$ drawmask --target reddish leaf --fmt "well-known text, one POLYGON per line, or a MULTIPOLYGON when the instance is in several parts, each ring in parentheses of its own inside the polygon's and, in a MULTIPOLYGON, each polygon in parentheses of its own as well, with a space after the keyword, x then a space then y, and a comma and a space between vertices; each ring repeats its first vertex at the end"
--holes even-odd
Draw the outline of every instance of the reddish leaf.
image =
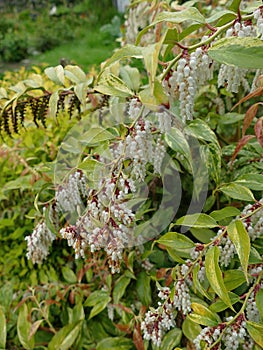
POLYGON ((126 333, 129 334, 131 333, 130 327, 129 325, 121 324, 115 324, 115 327, 121 331, 126 333))
POLYGON ((253 120, 258 110, 259 103, 255 103, 257 104, 252 105, 247 111, 245 115, 243 127, 242 132, 242 136, 244 136, 247 129, 249 127, 253 120))
POLYGON ((254 128, 257 139, 261 146, 263 147, 263 117, 259 118, 261 119, 258 119, 256 123, 254 128))
POLYGON ((240 139, 232 156, 231 161, 232 162, 234 161, 236 157, 239 152, 243 147, 244 145, 248 143, 249 140, 255 137, 254 135, 246 135, 240 139))
POLYGON ((139 324, 136 324, 135 329, 134 327, 133 337, 133 341, 135 346, 137 350, 145 350, 143 340, 141 333, 139 324))
POLYGON ((233 106, 232 110, 236 108, 237 106, 246 101, 250 99, 251 98, 257 97, 258 96, 263 95, 263 87, 260 87, 258 88, 252 92, 250 93, 239 101, 236 105, 233 106))

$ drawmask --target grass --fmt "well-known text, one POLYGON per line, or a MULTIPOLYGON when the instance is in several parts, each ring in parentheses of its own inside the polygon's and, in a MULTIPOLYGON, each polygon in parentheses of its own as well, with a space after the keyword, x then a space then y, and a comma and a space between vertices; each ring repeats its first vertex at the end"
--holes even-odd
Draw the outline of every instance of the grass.
POLYGON ((36 65, 42 63, 52 66, 58 65, 60 63, 60 59, 65 58, 68 62, 73 63, 78 65, 85 71, 89 70, 93 66, 97 67, 106 59, 111 56, 113 51, 118 45, 113 38, 106 37, 105 33, 100 32, 99 28, 87 28, 85 32, 81 33, 71 42, 63 44, 51 50, 41 54, 37 55, 32 58, 32 64, 36 65))

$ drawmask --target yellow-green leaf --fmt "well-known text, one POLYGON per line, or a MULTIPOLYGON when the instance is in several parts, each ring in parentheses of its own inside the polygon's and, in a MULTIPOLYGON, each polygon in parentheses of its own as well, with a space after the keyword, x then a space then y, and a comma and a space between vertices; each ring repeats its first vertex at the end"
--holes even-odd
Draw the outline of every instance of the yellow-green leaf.
POLYGON ((256 322, 247 321, 246 325, 249 334, 256 343, 263 348, 263 326, 262 324, 254 323, 256 322))
POLYGON ((0 347, 1 349, 5 349, 6 347, 7 327, 6 329, 6 318, 2 307, 0 305, 0 347))
POLYGON ((20 308, 18 316, 17 325, 17 331, 18 337, 20 342, 24 348, 24 349, 29 350, 34 348, 34 337, 30 338, 30 334, 31 324, 28 320, 28 309, 26 304, 24 303, 20 308))
POLYGON ((234 311, 235 311, 232 305, 231 301, 229 297, 228 292, 224 283, 222 273, 220 269, 218 261, 219 259, 220 251, 218 247, 214 246, 207 251, 205 259, 206 271, 207 278, 211 286, 214 291, 222 300, 226 305, 234 311))
POLYGON ((236 249, 240 262, 247 281, 248 281, 248 277, 247 272, 249 258, 250 250, 250 239, 248 233, 245 228, 241 220, 235 220, 228 225, 227 230, 229 238, 230 238, 234 245, 236 249))

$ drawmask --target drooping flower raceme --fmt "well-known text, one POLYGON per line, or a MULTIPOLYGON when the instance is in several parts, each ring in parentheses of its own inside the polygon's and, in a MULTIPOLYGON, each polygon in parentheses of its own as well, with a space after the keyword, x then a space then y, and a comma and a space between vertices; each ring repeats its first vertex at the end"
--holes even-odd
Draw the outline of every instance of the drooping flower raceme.
POLYGON ((38 223, 31 235, 24 237, 27 242, 27 255, 26 253, 27 258, 32 260, 33 263, 41 264, 46 258, 49 254, 49 250, 52 244, 56 237, 50 230, 47 226, 45 222, 44 221, 39 223, 38 223))

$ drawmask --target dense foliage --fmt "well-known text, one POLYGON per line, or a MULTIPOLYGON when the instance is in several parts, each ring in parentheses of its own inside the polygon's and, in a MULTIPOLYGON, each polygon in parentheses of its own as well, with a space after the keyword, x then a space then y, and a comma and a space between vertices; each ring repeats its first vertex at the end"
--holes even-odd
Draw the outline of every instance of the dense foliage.
POLYGON ((261 349, 263 345, 263 290, 262 286, 263 220, 263 157, 263 123, 261 98, 263 93, 263 7, 261 2, 241 1, 202 2, 188 1, 181 5, 176 2, 157 1, 133 1, 127 14, 120 48, 104 63, 99 74, 87 74, 75 65, 48 67, 43 73, 36 67, 34 73, 22 71, 15 76, 6 74, 0 89, 1 166, 1 242, 4 249, 0 259, 2 287, 0 291, 0 347, 11 349, 161 349, 165 350, 180 349, 261 349))

